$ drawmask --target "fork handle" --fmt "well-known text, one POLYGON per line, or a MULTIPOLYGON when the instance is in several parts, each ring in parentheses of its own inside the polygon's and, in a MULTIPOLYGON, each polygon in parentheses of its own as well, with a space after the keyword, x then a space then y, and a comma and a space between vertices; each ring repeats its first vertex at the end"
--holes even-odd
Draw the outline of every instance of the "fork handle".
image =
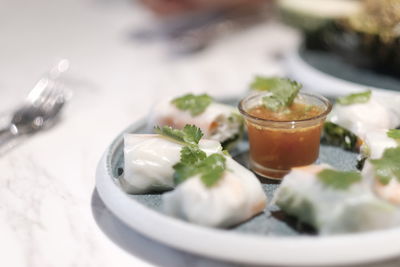
POLYGON ((4 146, 5 145, 14 138, 16 137, 16 135, 12 133, 11 129, 9 128, 5 128, 0 130, 0 147, 4 146))

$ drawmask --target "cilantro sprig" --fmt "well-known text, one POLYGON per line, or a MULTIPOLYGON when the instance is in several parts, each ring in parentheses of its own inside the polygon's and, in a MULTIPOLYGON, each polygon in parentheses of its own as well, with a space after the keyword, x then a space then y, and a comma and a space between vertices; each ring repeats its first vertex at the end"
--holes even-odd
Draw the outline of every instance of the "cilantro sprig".
POLYGON ((198 144, 203 135, 201 129, 193 125, 186 125, 182 130, 174 129, 168 126, 161 127, 155 127, 154 131, 157 133, 184 144, 180 152, 180 161, 173 166, 174 171, 174 180, 175 184, 179 184, 185 181, 189 178, 199 174, 202 181, 206 187, 211 187, 221 179, 226 167, 226 159, 224 155, 217 153, 212 154, 209 156, 199 148, 198 144))
POLYGON ((201 153, 194 153, 197 157, 193 157, 194 154, 190 154, 190 160, 187 160, 187 155, 181 152, 181 161, 173 166, 175 171, 174 176, 174 180, 177 185, 196 175, 200 175, 200 178, 206 187, 211 187, 217 183, 221 179, 224 172, 226 168, 226 159, 223 155, 216 153, 212 154, 208 157, 201 153))
POLYGON ((363 92, 359 93, 351 94, 337 99, 337 103, 341 105, 349 105, 357 103, 364 103, 368 102, 371 96, 371 90, 370 90, 363 92))
POLYGON ((379 159, 370 160, 375 169, 375 174, 381 183, 385 185, 389 183, 391 179, 396 178, 400 183, 400 147, 395 148, 389 148, 385 150, 383 156, 379 159))
POLYGON ((194 125, 186 125, 182 130, 174 129, 173 128, 168 126, 164 126, 161 128, 157 126, 154 128, 154 132, 173 139, 179 142, 186 144, 193 145, 197 145, 202 137, 203 135, 202 131, 197 127, 194 125))
POLYGON ((190 112, 193 117, 198 115, 204 112, 207 107, 211 104, 213 100, 212 99, 209 95, 205 94, 197 95, 191 94, 187 94, 180 97, 176 98, 171 101, 171 103, 175 105, 178 109, 182 110, 186 110, 190 111, 190 112))
POLYGON ((270 93, 262 98, 263 105, 267 108, 272 110, 277 111, 283 108, 291 105, 302 87, 303 86, 299 83, 286 78, 273 77, 269 78, 265 77, 257 76, 250 86, 251 89, 261 91, 266 91, 270 93))
POLYGON ((360 173, 355 171, 339 171, 331 169, 325 169, 318 173, 317 177, 323 184, 334 189, 339 190, 344 190, 348 189, 351 185, 360 181, 362 177, 360 173))
POLYGON ((389 138, 396 139, 400 139, 400 129, 391 129, 387 131, 387 135, 389 138))

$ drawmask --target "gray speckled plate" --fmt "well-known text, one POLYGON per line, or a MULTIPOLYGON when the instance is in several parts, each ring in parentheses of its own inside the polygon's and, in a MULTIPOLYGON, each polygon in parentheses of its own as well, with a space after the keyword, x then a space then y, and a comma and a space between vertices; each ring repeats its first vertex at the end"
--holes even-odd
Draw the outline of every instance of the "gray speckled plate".
MULTIPOLYGON (((117 137, 105 153, 98 166, 96 177, 96 186, 100 196, 111 211, 129 226, 154 239, 180 249, 207 256, 222 259, 247 263, 288 265, 292 264, 305 265, 324 265, 358 263, 372 261, 400 255, 400 229, 395 229, 363 234, 340 235, 325 237, 316 236, 307 228, 297 223, 294 219, 286 217, 276 206, 269 205, 263 213, 235 227, 228 229, 213 229, 192 224, 164 215, 161 210, 161 194, 129 195, 122 191, 118 183, 118 168, 123 168, 123 133, 147 133, 145 119, 132 125, 117 137)), ((333 147, 321 146, 319 161, 327 163, 337 168, 347 170, 355 169, 356 163, 356 154, 333 147)), ((237 161, 246 166, 248 155, 248 146, 245 139, 232 154, 237 161)), ((270 200, 278 184, 264 182, 263 187, 270 200)))

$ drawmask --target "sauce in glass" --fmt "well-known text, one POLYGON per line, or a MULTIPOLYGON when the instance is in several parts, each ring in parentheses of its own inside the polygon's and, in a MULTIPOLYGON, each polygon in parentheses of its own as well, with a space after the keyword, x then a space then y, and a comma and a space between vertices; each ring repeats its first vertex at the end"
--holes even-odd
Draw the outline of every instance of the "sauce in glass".
POLYGON ((250 147, 250 164, 252 169, 261 176, 274 179, 280 179, 288 173, 292 167, 297 167, 312 164, 319 157, 320 137, 323 123, 327 114, 331 110, 329 101, 325 106, 314 103, 309 104, 295 101, 292 105, 279 112, 270 110, 262 105, 256 105, 243 110, 243 103, 241 103, 240 110, 245 117, 248 130, 249 143, 250 147))

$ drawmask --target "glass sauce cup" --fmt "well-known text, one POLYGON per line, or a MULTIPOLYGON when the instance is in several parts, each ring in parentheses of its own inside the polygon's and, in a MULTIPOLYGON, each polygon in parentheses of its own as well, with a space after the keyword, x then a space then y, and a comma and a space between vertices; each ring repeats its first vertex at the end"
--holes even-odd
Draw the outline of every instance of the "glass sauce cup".
POLYGON ((319 154, 320 140, 323 124, 327 116, 332 108, 332 104, 325 98, 318 95, 306 93, 299 93, 296 98, 295 102, 318 107, 320 111, 317 115, 304 119, 287 121, 271 120, 261 118, 249 113, 249 110, 262 105, 262 98, 268 94, 268 92, 252 93, 239 103, 239 110, 243 115, 247 125, 250 150, 250 168, 256 173, 262 177, 277 180, 281 179, 294 167, 302 166, 311 164, 317 160, 319 154))

